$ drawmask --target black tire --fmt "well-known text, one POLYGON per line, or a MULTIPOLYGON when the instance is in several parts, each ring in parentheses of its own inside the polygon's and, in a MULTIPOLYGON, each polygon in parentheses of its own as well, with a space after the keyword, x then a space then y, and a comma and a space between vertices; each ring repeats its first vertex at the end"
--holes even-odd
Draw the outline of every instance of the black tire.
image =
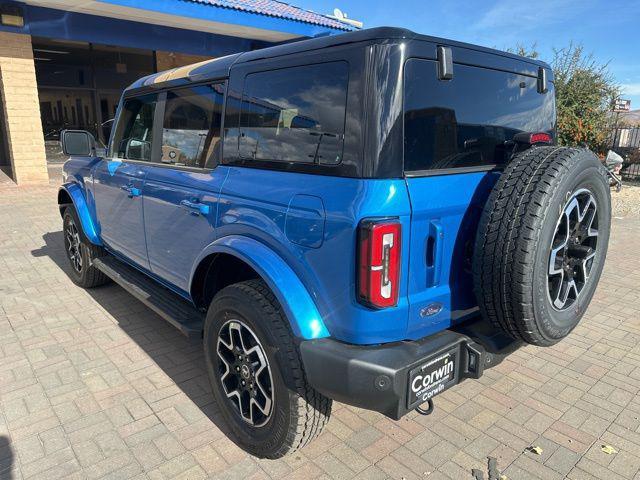
POLYGON ((70 206, 65 208, 63 215, 63 233, 65 252, 71 268, 70 277, 74 283, 84 288, 91 288, 103 285, 111 281, 107 276, 92 265, 93 260, 107 254, 104 249, 89 242, 86 238, 82 230, 81 224, 74 208, 70 206), (75 242, 72 248, 70 236, 77 235, 75 242), (73 258, 76 251, 78 252, 78 257, 73 258), (74 235, 70 233, 75 231, 74 235))
MULTIPOLYGON (((273 294, 262 280, 253 280, 233 284, 223 289, 214 297, 207 314, 204 331, 204 350, 209 377, 216 402, 228 425, 232 439, 243 449, 256 457, 274 459, 279 458, 306 445, 320 433, 330 417, 332 401, 315 390, 307 381, 297 345, 289 324, 273 294), (218 354, 219 340, 235 322, 249 328, 266 356, 271 379, 271 393, 273 400, 270 416, 262 416, 251 424, 241 416, 238 400, 228 398, 223 383, 224 373, 237 367, 227 367, 218 354), (256 427, 259 419, 264 423, 256 427)), ((228 361, 240 362, 241 355, 228 361)), ((228 346, 222 348, 227 356, 228 346)))
POLYGON ((477 232, 473 263, 475 292, 482 315, 515 339, 539 346, 553 345, 569 334, 580 321, 593 296, 602 271, 607 251, 611 219, 610 190, 604 169, 596 156, 588 150, 563 147, 534 147, 516 156, 507 167, 494 187, 484 208, 477 232), (583 223, 571 221, 583 213, 583 223), (582 228, 573 236, 572 224, 582 228))

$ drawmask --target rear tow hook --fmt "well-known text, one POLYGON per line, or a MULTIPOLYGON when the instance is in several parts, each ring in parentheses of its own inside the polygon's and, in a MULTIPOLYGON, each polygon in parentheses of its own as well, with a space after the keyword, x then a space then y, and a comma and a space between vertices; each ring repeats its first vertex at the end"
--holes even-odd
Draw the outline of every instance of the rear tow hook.
POLYGON ((428 399, 426 403, 427 403, 428 407, 426 409, 421 406, 425 404, 418 405, 415 409, 415 411, 420 414, 426 416, 426 415, 430 415, 434 410, 434 406, 433 401, 432 399, 428 399))

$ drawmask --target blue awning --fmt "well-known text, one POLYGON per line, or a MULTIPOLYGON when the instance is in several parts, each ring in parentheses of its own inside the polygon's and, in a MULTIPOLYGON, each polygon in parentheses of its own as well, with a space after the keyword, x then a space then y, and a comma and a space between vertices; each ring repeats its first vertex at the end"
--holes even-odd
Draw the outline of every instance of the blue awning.
POLYGON ((85 0, 81 2, 74 0, 22 0, 27 5, 57 10, 75 14, 82 14, 172 28, 274 43, 302 37, 311 37, 336 34, 357 29, 353 26, 336 18, 317 13, 274 0, 85 0))

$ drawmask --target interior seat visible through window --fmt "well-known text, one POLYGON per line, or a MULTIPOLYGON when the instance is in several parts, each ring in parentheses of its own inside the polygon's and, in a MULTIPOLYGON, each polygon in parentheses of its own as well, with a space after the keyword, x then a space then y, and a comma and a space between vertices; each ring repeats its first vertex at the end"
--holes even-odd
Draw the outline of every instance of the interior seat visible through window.
POLYGON ((198 86, 173 90, 167 93, 163 124, 160 162, 164 164, 201 168, 215 166, 219 160, 223 95, 223 85, 219 84, 198 86), (206 159, 211 159, 208 165, 206 159))
POLYGON ((239 153, 241 158, 262 161, 336 165, 342 162, 349 67, 347 62, 340 61, 314 65, 300 66, 249 74, 245 80, 241 109, 239 153))
POLYGON ((151 94, 129 99, 125 101, 114 139, 115 156, 124 159, 150 161, 151 159, 153 138, 153 121, 157 100, 157 94, 151 94))

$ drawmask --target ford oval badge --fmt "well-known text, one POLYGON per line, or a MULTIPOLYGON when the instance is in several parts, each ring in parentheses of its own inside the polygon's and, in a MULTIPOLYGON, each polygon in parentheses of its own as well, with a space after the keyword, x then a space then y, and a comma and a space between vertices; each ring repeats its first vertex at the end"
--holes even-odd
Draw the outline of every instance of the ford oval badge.
POLYGON ((420 315, 422 318, 432 316, 437 314, 441 312, 443 308, 443 304, 436 302, 435 302, 423 307, 420 311, 420 315))

